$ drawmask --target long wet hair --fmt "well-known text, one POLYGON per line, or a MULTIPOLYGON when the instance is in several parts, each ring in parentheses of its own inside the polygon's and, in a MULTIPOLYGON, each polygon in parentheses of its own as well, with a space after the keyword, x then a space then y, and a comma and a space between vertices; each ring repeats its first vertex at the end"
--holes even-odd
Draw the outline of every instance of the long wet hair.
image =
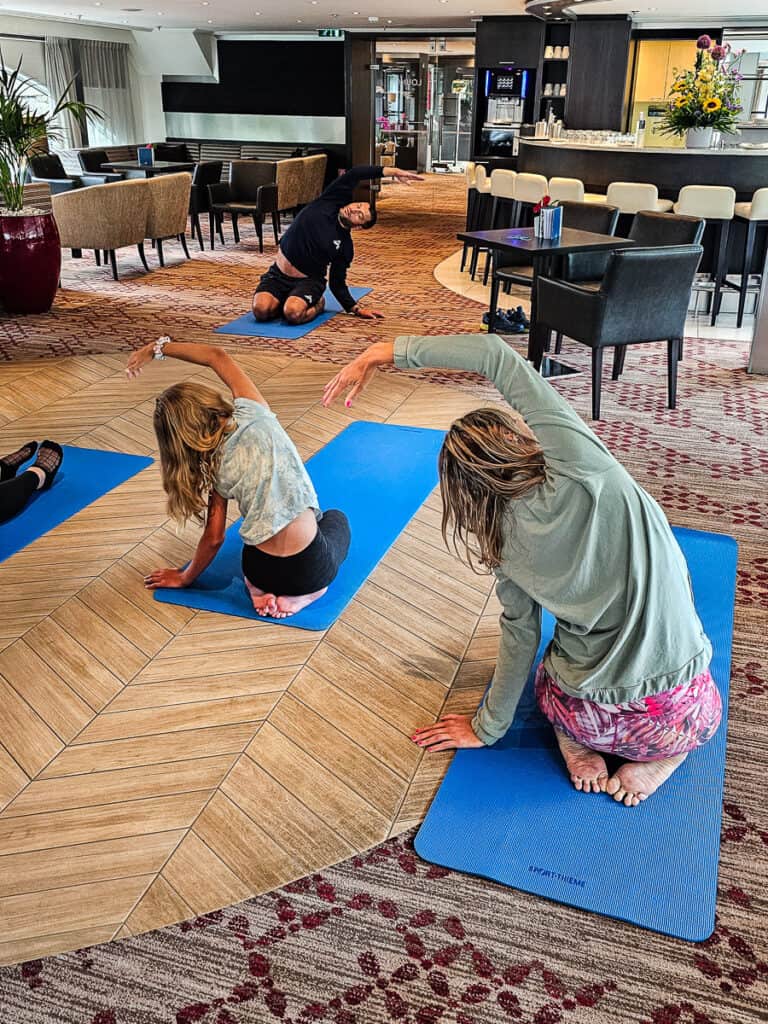
POLYGON ((542 449, 535 437, 521 429, 520 422, 503 409, 486 408, 473 411, 453 423, 447 434, 439 456, 439 471, 443 506, 442 529, 444 541, 476 572, 489 571, 499 566, 504 542, 503 521, 508 502, 522 497, 546 481, 546 467, 542 449), (476 561, 484 568, 477 569, 476 561))
POLYGON ((204 523, 209 493, 213 487, 222 452, 221 442, 234 428, 232 403, 215 389, 203 384, 183 382, 167 388, 156 400, 153 421, 159 447, 163 488, 168 496, 168 513, 182 526, 190 517, 204 523))

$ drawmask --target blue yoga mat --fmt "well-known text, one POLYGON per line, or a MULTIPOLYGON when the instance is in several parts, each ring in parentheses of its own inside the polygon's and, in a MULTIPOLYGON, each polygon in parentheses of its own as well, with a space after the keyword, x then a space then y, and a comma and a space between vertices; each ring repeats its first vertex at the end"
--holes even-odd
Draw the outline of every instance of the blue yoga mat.
MULTIPOLYGON (((494 880, 521 890, 689 941, 703 941, 713 933, 714 925, 726 742, 726 721, 734 611, 737 546, 731 537, 683 529, 674 529, 689 566, 697 609, 715 650, 711 670, 722 695, 724 711, 721 727, 709 743, 693 752, 663 786, 639 807, 627 808, 603 794, 583 794, 572 789, 551 728, 536 707, 531 679, 508 735, 488 749, 458 751, 416 838, 416 851, 429 862, 494 880)), ((552 635, 554 620, 546 615, 539 658, 552 635)))
POLYGON ((64 455, 61 467, 50 490, 35 492, 25 509, 15 517, 0 526, 0 563, 151 464, 153 460, 147 457, 62 445, 64 455))
MULTIPOLYGON (((307 324, 297 325, 290 324, 282 319, 263 322, 257 321, 251 312, 215 329, 215 333, 245 336, 264 337, 286 340, 295 340, 301 338, 319 326, 324 324, 343 310, 330 291, 326 290, 325 294, 326 306, 325 311, 307 324)), ((369 293, 373 289, 353 287, 349 289, 353 297, 357 300, 369 293)))
POLYGON ((336 619, 437 484, 437 456, 444 437, 441 431, 356 421, 306 463, 323 509, 338 508, 347 514, 352 532, 349 554, 327 594, 297 614, 281 620, 256 615, 245 589, 241 567, 242 542, 238 534, 240 520, 229 528, 223 545, 214 562, 190 587, 182 589, 160 589, 154 592, 157 600, 203 610, 214 611, 312 630, 326 630, 336 619))

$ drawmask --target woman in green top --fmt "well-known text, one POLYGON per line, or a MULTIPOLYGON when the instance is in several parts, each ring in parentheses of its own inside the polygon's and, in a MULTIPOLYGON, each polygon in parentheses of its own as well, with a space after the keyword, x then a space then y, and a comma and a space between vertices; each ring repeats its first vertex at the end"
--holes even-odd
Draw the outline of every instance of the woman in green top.
POLYGON ((325 405, 346 391, 348 407, 379 366, 394 364, 401 369, 444 368, 477 372, 493 382, 518 415, 502 407, 476 410, 456 421, 449 430, 439 460, 443 507, 443 535, 469 563, 495 573, 502 609, 500 646, 494 678, 475 717, 449 715, 416 733, 413 740, 432 751, 492 744, 506 733, 532 668, 540 640, 541 608, 547 608, 556 618, 555 634, 536 673, 538 705, 553 725, 574 786, 584 792, 606 792, 627 806, 636 806, 664 782, 691 751, 714 735, 721 717, 720 696, 708 670, 712 648, 695 611, 686 564, 661 508, 632 478, 567 403, 528 363, 495 335, 460 335, 443 337, 405 336, 369 347, 326 386, 325 405), (609 779, 604 752, 627 759, 609 779))

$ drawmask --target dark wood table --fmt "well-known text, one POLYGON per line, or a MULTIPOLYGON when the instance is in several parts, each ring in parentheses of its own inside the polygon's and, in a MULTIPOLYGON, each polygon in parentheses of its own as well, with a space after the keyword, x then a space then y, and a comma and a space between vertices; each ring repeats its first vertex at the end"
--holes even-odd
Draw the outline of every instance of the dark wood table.
POLYGON ((102 170, 114 172, 133 171, 142 171, 146 177, 151 177, 157 174, 194 171, 195 163, 191 161, 178 162, 174 161, 156 161, 150 165, 142 164, 138 160, 134 161, 118 161, 101 164, 102 170))
MULTIPOLYGON (((461 232, 456 237, 461 241, 479 245, 490 250, 492 262, 492 272, 495 272, 499 255, 514 252, 528 256, 533 269, 531 281, 531 305, 528 350, 528 359, 533 361, 536 342, 535 338, 537 315, 537 283, 539 276, 551 274, 561 257, 570 253, 603 251, 629 247, 635 243, 624 237, 599 234, 575 229, 563 228, 559 237, 552 239, 543 239, 535 237, 533 227, 469 232, 461 232)), ((542 375, 547 377, 568 375, 579 371, 551 359, 545 359, 542 363, 542 375)), ((494 303, 490 302, 488 331, 493 333, 495 317, 494 303)))

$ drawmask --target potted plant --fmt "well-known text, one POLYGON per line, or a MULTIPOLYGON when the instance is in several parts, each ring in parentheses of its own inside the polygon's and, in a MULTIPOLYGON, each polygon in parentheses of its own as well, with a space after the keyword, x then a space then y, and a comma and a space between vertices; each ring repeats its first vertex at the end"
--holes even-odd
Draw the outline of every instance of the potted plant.
POLYGON ((721 45, 714 43, 708 35, 701 35, 697 41, 697 56, 693 70, 675 70, 675 76, 669 95, 669 103, 659 130, 660 134, 672 134, 685 137, 688 148, 709 148, 714 130, 726 134, 735 134, 738 116, 742 109, 739 100, 741 76, 738 70, 739 61, 744 51, 732 51, 729 44, 721 45))
POLYGON ((20 75, 21 60, 13 71, 6 68, 0 52, 0 302, 9 313, 41 313, 50 309, 57 290, 61 261, 60 240, 53 213, 24 205, 24 186, 29 158, 44 149, 48 140, 60 137, 57 119, 65 110, 80 119, 87 114, 100 115, 96 110, 82 103, 67 99, 72 82, 49 112, 39 112, 43 94, 38 86, 20 75))

